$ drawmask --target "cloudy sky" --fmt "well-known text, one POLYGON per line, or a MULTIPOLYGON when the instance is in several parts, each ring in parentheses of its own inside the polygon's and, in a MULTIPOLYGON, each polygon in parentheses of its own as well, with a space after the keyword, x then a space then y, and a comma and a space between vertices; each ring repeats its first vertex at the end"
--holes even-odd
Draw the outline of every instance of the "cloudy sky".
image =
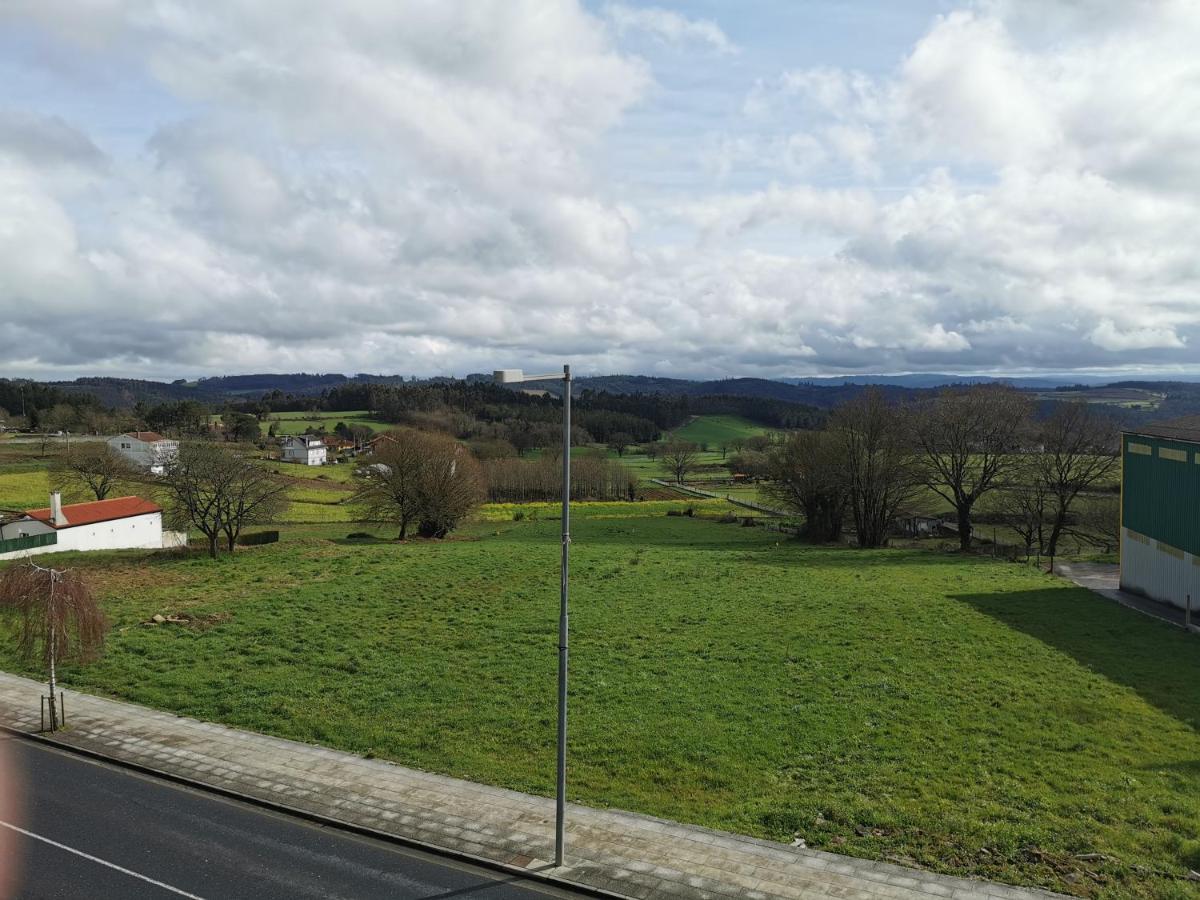
POLYGON ((593 0, 0 0, 0 375, 181 377, 266 370, 451 374, 572 362, 581 374, 629 372, 684 376, 838 374, 862 371, 1200 373, 1200 4, 1190 0, 757 0, 642 3, 593 0))

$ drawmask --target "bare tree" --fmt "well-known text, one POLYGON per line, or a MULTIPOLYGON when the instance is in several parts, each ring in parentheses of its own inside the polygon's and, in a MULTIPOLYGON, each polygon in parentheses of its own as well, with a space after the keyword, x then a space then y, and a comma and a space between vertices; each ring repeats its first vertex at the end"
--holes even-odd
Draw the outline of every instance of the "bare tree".
POLYGON ((828 429, 842 462, 842 476, 860 547, 872 548, 883 546, 900 509, 912 500, 920 483, 920 473, 909 447, 904 427, 895 409, 889 406, 881 392, 872 387, 837 409, 831 416, 828 429))
POLYGON ((201 532, 208 541, 210 558, 218 556, 218 543, 223 531, 224 516, 243 461, 219 445, 207 443, 184 443, 180 448, 177 456, 166 470, 162 483, 168 495, 168 512, 170 521, 176 526, 185 530, 191 527, 201 532))
POLYGON ((427 445, 427 453, 418 483, 420 507, 418 529, 420 536, 430 538, 444 538, 469 514, 479 505, 485 493, 480 467, 469 450, 451 438, 431 435, 427 445))
POLYGON ((635 442, 633 437, 629 434, 624 432, 614 432, 609 438, 607 445, 608 449, 616 453, 619 458, 623 456, 627 449, 635 442))
POLYGON ((996 486, 1001 476, 1015 464, 1017 451, 1032 408, 1031 399, 1004 385, 980 385, 964 390, 948 390, 914 408, 911 417, 913 442, 922 452, 926 484, 955 507, 961 549, 965 551, 971 547, 972 529, 971 513, 976 502, 996 486))
POLYGON ((1014 530, 1022 540, 1027 558, 1036 549, 1040 554, 1045 546, 1048 517, 1048 497, 1045 485, 1041 480, 1034 463, 1027 461, 1012 472, 1011 483, 999 495, 998 510, 1006 524, 1014 530))
POLYGON ((58 728, 57 683, 57 666, 67 661, 85 661, 94 657, 101 650, 109 625, 85 581, 74 570, 59 570, 38 566, 31 561, 11 566, 0 574, 0 608, 17 612, 22 618, 17 640, 19 654, 30 662, 39 661, 46 667, 50 696, 50 729, 58 728))
POLYGON ((277 520, 289 504, 287 496, 288 484, 276 478, 264 468, 244 459, 239 459, 239 464, 228 480, 221 511, 221 528, 225 535, 229 553, 234 552, 238 537, 246 526, 267 523, 277 520))
POLYGON ((105 444, 79 444, 68 453, 64 453, 53 464, 51 473, 55 484, 69 494, 82 492, 92 495, 96 501, 103 501, 114 491, 119 489, 125 484, 140 480, 140 474, 125 458, 105 444))
POLYGON ((404 428, 391 431, 376 441, 373 452, 356 471, 357 487, 352 499, 368 520, 390 522, 398 526, 398 540, 406 540, 409 526, 416 523, 419 517, 421 496, 419 485, 427 435, 414 429, 404 428))
POLYGON ((389 433, 376 442, 374 452, 356 474, 359 483, 353 499, 369 518, 378 521, 391 521, 399 527, 399 539, 404 540, 411 526, 416 525, 420 534, 427 537, 445 537, 483 498, 483 481, 478 463, 469 451, 448 435, 421 432, 413 429, 399 429, 389 433))
POLYGON ((1118 465, 1116 425, 1111 419, 1097 412, 1086 402, 1058 403, 1051 415, 1039 426, 1037 434, 1043 450, 1035 456, 1036 476, 1049 498, 1050 531, 1044 552, 1051 557, 1056 555, 1060 538, 1069 522, 1073 508, 1081 494, 1087 492, 1108 477, 1118 465))
POLYGON ((1114 552, 1120 548, 1120 502, 1118 496, 1108 495, 1088 498, 1089 502, 1082 505, 1076 516, 1077 522, 1071 533, 1081 542, 1097 548, 1106 553, 1114 552))
POLYGON ((805 532, 811 540, 822 542, 836 541, 842 532, 847 500, 841 457, 833 433, 808 431, 789 434, 768 455, 769 474, 771 481, 765 492, 782 506, 800 513, 805 517, 805 532))
POLYGON ((696 468, 699 451, 697 445, 691 442, 676 439, 669 442, 662 448, 661 457, 668 470, 673 474, 677 483, 682 483, 685 477, 696 468))

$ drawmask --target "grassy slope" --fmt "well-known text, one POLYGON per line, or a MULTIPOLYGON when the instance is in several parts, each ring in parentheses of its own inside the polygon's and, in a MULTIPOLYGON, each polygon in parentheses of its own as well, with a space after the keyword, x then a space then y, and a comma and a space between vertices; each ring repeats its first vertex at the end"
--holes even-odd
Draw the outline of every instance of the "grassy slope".
POLYGON ((750 437, 766 433, 766 429, 748 420, 735 416, 713 415, 698 417, 672 433, 672 437, 700 444, 707 443, 713 448, 737 439, 750 437))
POLYGON ((311 413, 299 412, 274 414, 264 425, 264 431, 273 420, 278 434, 303 434, 307 428, 319 428, 323 425, 330 434, 340 421, 350 426, 363 425, 376 432, 386 431, 393 426, 370 417, 369 411, 347 411, 345 412, 329 412, 311 413))
MULTIPOLYGON (((571 797, 786 840, 798 832, 812 845, 869 857, 910 859, 939 870, 1045 885, 1082 894, 1184 896, 1182 883, 1131 870, 1133 864, 1179 873, 1200 863, 1200 661, 1195 640, 1021 566, 911 552, 807 548, 763 531, 688 519, 580 518, 574 527, 571 797), (1110 878, 1106 887, 1061 876, 1086 868, 1110 878), (1095 850, 1114 861, 1081 864, 1070 857, 1095 850)), ((86 670, 67 672, 70 684, 185 713, 525 790, 552 791, 557 522, 480 524, 469 538, 438 544, 346 544, 320 528, 301 529, 284 542, 219 560, 109 553, 69 562, 89 567, 116 627, 106 657, 86 670), (152 614, 183 609, 232 615, 208 631, 137 625, 152 614)))

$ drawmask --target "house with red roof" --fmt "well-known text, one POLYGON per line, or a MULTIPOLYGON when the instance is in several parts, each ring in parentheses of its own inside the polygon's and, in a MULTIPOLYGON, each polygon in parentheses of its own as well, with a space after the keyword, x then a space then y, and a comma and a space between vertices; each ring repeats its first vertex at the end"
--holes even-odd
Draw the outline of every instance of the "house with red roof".
POLYGON ((137 497, 123 497, 63 506, 59 492, 53 492, 48 507, 28 510, 11 521, 0 523, 0 560, 27 555, 52 552, 124 549, 159 549, 167 545, 178 546, 178 535, 163 530, 162 508, 150 501, 137 497))

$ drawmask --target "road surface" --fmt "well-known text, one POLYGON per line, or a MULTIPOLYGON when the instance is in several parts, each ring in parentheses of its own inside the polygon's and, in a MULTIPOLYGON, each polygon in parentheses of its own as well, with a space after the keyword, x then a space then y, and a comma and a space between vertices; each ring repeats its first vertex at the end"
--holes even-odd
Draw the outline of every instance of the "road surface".
POLYGON ((411 898, 484 897, 488 900, 542 900, 580 896, 430 854, 328 828, 98 762, 19 738, 0 735, 3 750, 23 787, 25 808, 5 813, 0 826, 16 843, 18 872, 16 898, 120 898, 124 900, 184 898, 254 898, 260 900, 311 898, 411 898))

